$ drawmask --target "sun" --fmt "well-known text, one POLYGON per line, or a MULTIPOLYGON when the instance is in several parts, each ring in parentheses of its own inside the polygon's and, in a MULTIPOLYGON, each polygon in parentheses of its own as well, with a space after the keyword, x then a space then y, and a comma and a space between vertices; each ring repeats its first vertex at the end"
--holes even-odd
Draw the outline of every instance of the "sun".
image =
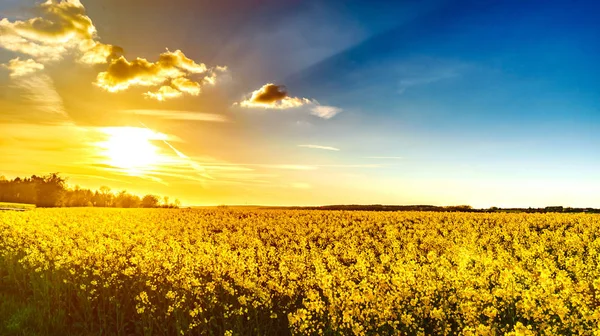
POLYGON ((168 137, 164 134, 155 132, 147 128, 131 127, 106 127, 101 130, 106 136, 106 140, 98 143, 104 163, 122 170, 131 175, 140 175, 146 172, 152 171, 164 162, 165 158, 161 151, 160 147, 156 146, 154 142, 161 141, 166 141, 168 137))

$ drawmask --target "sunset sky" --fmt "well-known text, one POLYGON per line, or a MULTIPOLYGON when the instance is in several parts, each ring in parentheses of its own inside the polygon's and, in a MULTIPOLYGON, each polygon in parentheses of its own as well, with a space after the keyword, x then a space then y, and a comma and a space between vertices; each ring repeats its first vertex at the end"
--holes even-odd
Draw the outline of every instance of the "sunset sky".
POLYGON ((555 205, 600 207, 600 3, 596 1, 431 1, 179 0, 51 0, 45 1, 1 0, 0 9, 0 175, 10 177, 57 172, 70 178, 67 183, 95 189, 104 186, 140 194, 152 193, 179 198, 185 205, 252 204, 276 205, 367 204, 421 204, 519 207, 555 205))

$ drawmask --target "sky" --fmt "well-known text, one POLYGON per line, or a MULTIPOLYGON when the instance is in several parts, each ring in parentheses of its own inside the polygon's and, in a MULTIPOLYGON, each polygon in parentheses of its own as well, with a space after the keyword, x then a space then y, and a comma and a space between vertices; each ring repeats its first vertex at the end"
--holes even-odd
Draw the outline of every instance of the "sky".
POLYGON ((180 199, 184 205, 254 204, 273 205, 372 204, 416 204, 518 207, 565 206, 600 207, 600 43, 596 40, 600 34, 599 5, 596 1, 426 0, 422 1, 182 0, 56 0, 40 1, 2 0, 0 10, 0 175, 11 177, 60 172, 70 184, 94 189, 104 186, 139 194, 154 193, 180 199))

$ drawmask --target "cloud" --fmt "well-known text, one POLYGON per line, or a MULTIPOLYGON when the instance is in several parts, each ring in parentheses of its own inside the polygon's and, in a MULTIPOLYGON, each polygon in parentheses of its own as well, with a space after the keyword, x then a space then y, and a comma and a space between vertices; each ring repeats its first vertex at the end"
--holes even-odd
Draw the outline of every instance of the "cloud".
POLYGON ((313 170, 317 169, 317 167, 312 165, 306 165, 286 164, 267 164, 263 165, 257 165, 266 168, 278 169, 289 170, 313 170))
POLYGON ((317 165, 317 167, 321 167, 338 168, 380 168, 384 166, 377 164, 350 164, 348 165, 317 165))
POLYGON ((310 123, 310 122, 302 120, 298 120, 297 122, 296 120, 296 125, 299 127, 310 127, 314 125, 310 123))
POLYGON ((34 62, 40 64, 58 61, 74 50, 78 62, 86 64, 94 64, 109 63, 107 70, 98 74, 95 84, 110 92, 124 91, 134 86, 149 87, 158 87, 145 93, 146 97, 160 101, 180 97, 185 94, 196 96, 200 94, 202 85, 214 85, 217 80, 217 73, 227 71, 226 67, 219 66, 212 69, 187 57, 179 49, 173 52, 167 51, 161 54, 157 62, 150 62, 143 58, 137 58, 131 61, 122 56, 123 49, 117 46, 102 43, 97 40, 97 31, 91 19, 87 15, 84 7, 79 0, 49 0, 35 7, 35 12, 40 15, 29 19, 10 21, 5 18, 0 21, 0 47, 18 53, 25 54, 32 58, 29 64, 16 64, 11 67, 29 65, 26 71, 33 71, 34 62), (190 75, 204 74, 198 81, 190 80, 190 75))
POLYGON ((59 93, 56 91, 53 80, 47 75, 42 73, 29 74, 21 76, 13 77, 13 82, 7 89, 12 98, 11 100, 16 104, 15 107, 2 107, 1 119, 5 121, 29 121, 34 120, 38 123, 43 124, 67 124, 71 122, 69 117, 65 110, 63 100, 59 93))
POLYGON ((260 89, 254 92, 252 96, 251 101, 256 103, 260 103, 269 104, 283 99, 287 97, 287 89, 283 86, 278 86, 270 83, 265 85, 260 89))
POLYGON ((123 53, 123 49, 121 47, 105 44, 100 43, 95 41, 88 41, 84 42, 91 47, 86 47, 85 50, 80 58, 80 62, 88 64, 95 64, 106 63, 108 60, 117 58, 123 53))
POLYGON ((210 70, 202 63, 198 64, 193 60, 185 56, 181 50, 172 51, 167 51, 159 55, 158 61, 150 62, 143 58, 137 58, 131 61, 122 56, 111 61, 106 71, 98 74, 95 84, 105 90, 111 92, 123 91, 135 86, 149 87, 160 86, 158 90, 146 93, 144 96, 162 101, 171 98, 179 97, 185 94, 196 96, 201 92, 201 84, 188 78, 188 76, 199 74, 207 74, 202 81, 205 85, 216 83, 216 71, 225 71, 225 67, 220 67, 210 70))
POLYGON ((10 60, 8 64, 2 64, 2 66, 10 71, 10 77, 12 78, 24 76, 31 74, 44 69, 44 65, 37 62, 31 59, 28 59, 22 62, 19 57, 14 59, 10 60))
POLYGON ((0 156, 0 165, 5 171, 13 170, 18 174, 25 172, 39 172, 42 163, 45 171, 57 171, 64 172, 67 166, 73 167, 73 171, 83 172, 87 167, 77 164, 78 161, 84 160, 85 153, 87 153, 87 133, 80 128, 69 124, 45 124, 15 123, 7 127, 3 125, 0 135, 0 156))
POLYGON ((317 116, 324 119, 329 119, 333 117, 339 113, 342 112, 342 109, 337 107, 320 105, 317 105, 312 108, 310 113, 313 115, 317 116))
POLYGON ((399 85, 398 93, 400 94, 404 93, 408 89, 417 86, 425 85, 437 82, 442 80, 451 78, 457 75, 450 73, 443 73, 443 74, 431 76, 432 77, 410 78, 400 80, 399 85))
POLYGON ((333 147, 316 145, 308 144, 306 145, 298 145, 298 147, 310 148, 314 149, 318 149, 334 151, 340 151, 340 149, 333 147))
POLYGON ((219 114, 206 113, 190 111, 164 110, 124 110, 121 112, 128 113, 138 115, 150 116, 170 120, 187 120, 217 122, 228 122, 230 121, 225 115, 219 114))
POLYGON ((407 60, 397 66, 396 70, 401 78, 399 81, 398 94, 404 94, 407 90, 459 77, 465 71, 470 67, 466 64, 440 59, 425 57, 418 58, 407 60))
POLYGON ((287 109, 299 107, 303 105, 313 103, 312 101, 306 98, 292 97, 289 96, 287 90, 284 86, 267 83, 257 90, 255 90, 249 98, 239 103, 240 106, 248 108, 280 109, 287 109))
POLYGON ((108 67, 107 71, 99 73, 97 77, 96 85, 110 92, 116 92, 125 90, 133 86, 157 86, 162 84, 167 81, 184 77, 189 74, 203 73, 207 70, 205 64, 197 64, 192 60, 186 57, 179 49, 174 52, 168 51, 160 55, 158 61, 154 63, 150 62, 143 58, 137 58, 131 62, 127 60, 122 56, 112 61, 108 67))
POLYGON ((312 106, 309 113, 324 119, 329 119, 342 111, 342 109, 337 107, 320 105, 317 101, 306 98, 294 97, 289 96, 289 94, 285 86, 281 85, 276 85, 272 83, 267 83, 257 90, 253 91, 250 97, 238 103, 234 103, 234 106, 238 105, 242 107, 249 108, 276 109, 282 110, 300 107, 306 105, 312 106))
POLYGON ((391 160, 403 159, 403 157, 395 156, 369 156, 364 158, 371 159, 393 159, 391 160))
POLYGON ((158 89, 158 90, 154 92, 150 92, 150 91, 144 94, 146 97, 155 99, 159 101, 164 101, 171 98, 176 98, 182 96, 183 94, 182 92, 169 86, 163 86, 158 89))
MULTIPOLYGON (((201 87, 199 83, 190 80, 186 78, 176 78, 171 83, 175 88, 181 92, 184 92, 194 96, 198 95, 201 91, 201 87)), ((206 78, 211 78, 210 80, 206 81, 208 83, 212 83, 214 86, 214 82, 213 77, 208 77, 206 78)))
POLYGON ((85 9, 79 0, 49 0, 38 5, 35 9, 39 16, 25 20, 16 20, 12 22, 5 18, 0 21, 0 47, 18 53, 30 56, 37 62, 46 63, 60 60, 71 51, 75 50, 78 54, 80 62, 88 64, 106 63, 110 58, 122 53, 122 48, 97 42, 97 31, 92 21, 86 14, 85 9))

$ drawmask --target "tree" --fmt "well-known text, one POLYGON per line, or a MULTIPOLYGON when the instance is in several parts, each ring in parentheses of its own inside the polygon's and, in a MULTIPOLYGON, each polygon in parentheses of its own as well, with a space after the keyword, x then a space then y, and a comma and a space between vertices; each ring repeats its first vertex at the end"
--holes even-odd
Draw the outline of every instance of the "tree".
POLYGON ((116 207, 125 208, 135 208, 140 206, 141 202, 141 200, 139 196, 133 195, 128 193, 124 190, 117 195, 115 199, 115 203, 116 207))
POLYGON ((101 186, 99 190, 94 195, 94 200, 93 202, 95 206, 100 207, 109 207, 114 206, 114 196, 111 192, 110 188, 106 186, 101 186))
POLYGON ((91 190, 87 189, 83 189, 76 185, 75 188, 71 190, 66 190, 64 201, 64 205, 70 207, 77 207, 92 206, 94 199, 94 194, 91 190))
POLYGON ((66 180, 58 175, 58 173, 53 173, 42 177, 37 177, 33 176, 32 179, 36 180, 36 189, 37 195, 36 202, 36 206, 41 207, 55 207, 63 205, 63 199, 66 189, 66 180))
POLYGON ((141 202, 141 206, 145 208, 154 208, 158 207, 159 203, 159 197, 154 195, 148 194, 143 197, 141 202))
POLYGON ((35 204, 40 207, 54 207, 58 206, 75 207, 86 207, 90 206, 103 207, 125 207, 129 208, 140 207, 178 207, 178 201, 170 204, 168 196, 164 198, 154 195, 146 195, 143 200, 138 196, 123 191, 116 195, 112 193, 110 187, 102 186, 99 190, 94 191, 76 186, 70 189, 66 184, 66 179, 61 177, 58 173, 42 176, 33 175, 27 178, 23 178, 17 177, 11 180, 7 179, 0 175, 0 202, 35 204), (164 200, 164 204, 160 203, 164 200))

